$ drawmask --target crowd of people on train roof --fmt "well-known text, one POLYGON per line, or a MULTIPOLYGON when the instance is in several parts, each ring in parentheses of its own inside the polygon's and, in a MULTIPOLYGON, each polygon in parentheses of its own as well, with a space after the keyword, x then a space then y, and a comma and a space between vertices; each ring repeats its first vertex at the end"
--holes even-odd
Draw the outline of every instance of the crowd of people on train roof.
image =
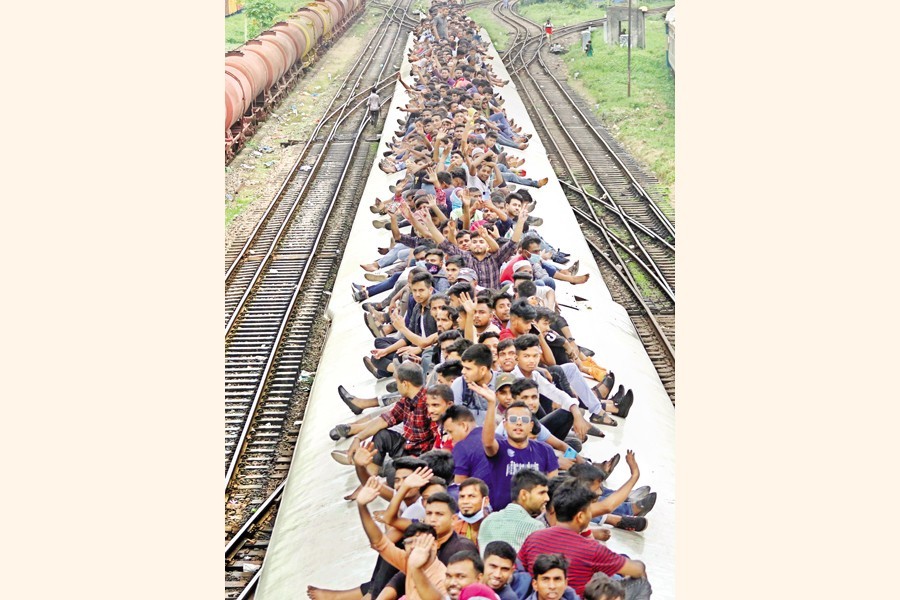
MULTIPOLYGON (((413 34, 411 81, 401 81, 410 98, 380 169, 399 178, 371 207, 375 227, 385 229, 384 247, 376 248, 351 292, 374 339, 362 359, 374 379, 388 379, 386 395, 360 398, 341 386, 337 394, 357 417, 330 430, 333 440, 352 439, 349 449, 332 451, 333 459, 355 470, 361 484, 344 499, 355 502, 362 527, 374 551, 369 577, 351 589, 307 588, 311 600, 576 600, 648 599, 651 591, 644 562, 612 551, 604 544, 616 529, 644 532, 657 495, 647 486, 635 487, 641 474, 633 451, 624 456, 631 477, 615 490, 604 484, 620 461, 620 453, 595 463, 581 453, 587 436, 604 437, 602 427, 612 427, 628 414, 636 398, 589 348, 580 345, 561 311, 554 291, 558 281, 581 285, 589 276, 578 274, 578 262, 540 232, 539 206, 529 191, 543 187, 548 179, 529 176, 519 152, 527 147, 531 136, 506 113, 501 89, 508 83, 493 73, 479 29, 458 4, 434 3, 413 34), (379 497, 389 502, 386 510, 371 513, 369 504, 379 497)), ((377 128, 378 124, 377 102, 370 102, 377 128)))

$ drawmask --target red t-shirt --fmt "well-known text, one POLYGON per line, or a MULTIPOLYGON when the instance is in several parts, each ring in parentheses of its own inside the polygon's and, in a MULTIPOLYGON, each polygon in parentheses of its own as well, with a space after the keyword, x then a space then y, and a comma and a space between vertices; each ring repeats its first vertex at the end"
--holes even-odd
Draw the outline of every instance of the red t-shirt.
POLYGON ((506 339, 513 339, 517 336, 508 328, 502 328, 499 334, 499 341, 502 341, 506 339))
POLYGON ((533 576, 533 565, 539 554, 561 553, 569 560, 570 564, 567 574, 568 583, 578 596, 583 596, 584 588, 594 573, 600 571, 610 576, 616 574, 623 566, 627 560, 625 556, 613 552, 596 540, 584 537, 568 528, 559 525, 545 529, 536 531, 527 537, 517 555, 525 567, 533 576))
POLYGON ((513 268, 514 264, 520 260, 527 260, 519 254, 510 259, 508 263, 501 273, 500 278, 500 282, 503 283, 509 281, 513 281, 513 268))

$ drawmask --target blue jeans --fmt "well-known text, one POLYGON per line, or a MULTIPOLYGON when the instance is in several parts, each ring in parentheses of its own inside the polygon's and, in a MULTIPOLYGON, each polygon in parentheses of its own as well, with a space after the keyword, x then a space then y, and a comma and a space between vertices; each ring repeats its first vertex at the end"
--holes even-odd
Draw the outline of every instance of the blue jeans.
POLYGON ((400 260, 404 260, 410 255, 411 249, 401 243, 397 243, 389 251, 386 255, 378 259, 376 262, 380 268, 386 267, 400 260))
MULTIPOLYGON (((625 501, 613 510, 612 514, 620 516, 634 516, 633 506, 631 502, 625 501)), ((599 499, 605 498, 612 494, 613 490, 603 487, 600 494, 599 499)), ((599 523, 603 520, 603 516, 592 518, 592 522, 599 523)))
POLYGON ((400 272, 390 276, 387 280, 370 286, 366 286, 366 290, 369 297, 375 296, 388 290, 392 289, 403 273, 400 272))

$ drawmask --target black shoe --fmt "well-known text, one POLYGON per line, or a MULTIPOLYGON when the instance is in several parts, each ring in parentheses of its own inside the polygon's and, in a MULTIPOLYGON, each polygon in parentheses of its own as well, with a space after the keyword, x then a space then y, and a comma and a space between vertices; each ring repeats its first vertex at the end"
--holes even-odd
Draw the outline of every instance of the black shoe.
POLYGON ((619 452, 612 457, 608 460, 601 463, 597 466, 601 469, 609 476, 615 468, 619 462, 621 458, 619 452))
POLYGON ((592 357, 596 354, 593 351, 587 348, 579 346, 579 350, 586 356, 588 357, 592 357))
POLYGON ((647 514, 654 507, 657 497, 657 492, 652 492, 644 498, 634 503, 633 505, 639 512, 634 516, 642 516, 647 514))
POLYGON ((338 387, 338 393, 341 399, 355 415, 359 415, 364 411, 357 407, 353 402, 354 397, 355 396, 351 395, 342 385, 338 387))
POLYGON ((611 370, 604 378, 600 385, 605 387, 610 392, 607 392, 607 398, 614 387, 615 383, 615 375, 611 370))
POLYGON ((386 389, 387 393, 397 393, 398 391, 398 386, 396 382, 397 381, 392 381, 387 384, 386 389))
POLYGON ((343 438, 349 437, 350 433, 350 425, 346 424, 339 424, 329 432, 329 435, 332 440, 337 441, 343 438))
POLYGON ((371 356, 364 356, 363 359, 364 364, 367 369, 377 380, 382 378, 379 374, 378 368, 374 364, 371 356))
POLYGON ((648 522, 646 518, 638 516, 622 516, 619 522, 613 527, 629 531, 635 531, 639 532, 645 530, 648 524, 648 522))
POLYGON ((628 496, 627 501, 634 503, 648 496, 651 490, 650 486, 645 485, 634 489, 632 491, 628 496))
POLYGON ((607 399, 617 405, 620 400, 624 397, 625 391, 624 386, 620 384, 615 394, 611 398, 607 399))
POLYGON ((634 400, 634 396, 633 391, 629 389, 625 396, 616 404, 617 410, 616 416, 623 418, 627 417, 633 404, 634 400))

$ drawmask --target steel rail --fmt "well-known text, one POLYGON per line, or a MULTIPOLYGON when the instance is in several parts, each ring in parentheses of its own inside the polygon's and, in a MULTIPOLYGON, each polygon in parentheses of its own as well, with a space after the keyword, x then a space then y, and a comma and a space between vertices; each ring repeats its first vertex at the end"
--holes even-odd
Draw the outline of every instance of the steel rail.
MULTIPOLYGON (((312 257, 315 253, 322 239, 330 216, 352 161, 348 160, 343 169, 325 215, 322 219, 318 232, 310 250, 310 256, 305 262, 301 272, 299 281, 294 287, 288 306, 282 319, 275 339, 273 343, 256 392, 238 442, 226 473, 225 484, 226 494, 237 465, 247 441, 247 434, 253 421, 252 417, 257 407, 265 388, 265 382, 275 361, 277 354, 276 349, 280 347, 289 322, 310 266, 313 262, 312 257)), ((365 126, 369 121, 368 115, 363 118, 350 151, 351 156, 356 149, 365 126)))
MULTIPOLYGON (((578 113, 595 136, 599 140, 613 160, 628 178, 637 192, 649 205, 651 210, 666 230, 675 238, 675 228, 653 199, 646 191, 615 150, 611 147, 607 141, 593 125, 590 120, 584 113, 544 61, 539 49, 543 46, 543 42, 538 48, 536 55, 539 62, 548 76, 555 82, 560 91, 569 101, 571 105, 578 113)), ((510 11, 515 17, 540 29, 540 25, 516 12, 510 11)), ((668 9, 663 8, 651 12, 657 13, 668 9)))
MULTIPOLYGON (((311 134, 299 156, 291 167, 288 174, 275 194, 272 201, 262 215, 241 249, 226 271, 225 276, 226 284, 236 268, 254 242, 260 230, 268 220, 285 191, 291 182, 297 170, 307 155, 309 150, 315 142, 319 133, 332 118, 340 112, 340 108, 328 113, 346 88, 348 82, 357 70, 364 63, 358 62, 347 73, 325 110, 327 116, 321 120, 311 134)), ((365 54, 371 50, 377 36, 373 36, 362 50, 361 54, 365 54)), ((387 20, 389 12, 382 17, 381 26, 387 20)), ((386 34, 386 30, 378 40, 379 44, 386 34)), ((398 5, 395 10, 400 10, 398 5)), ((378 81, 376 85, 383 83, 378 81)))
MULTIPOLYGON (((525 68, 525 72, 535 89, 549 109, 558 124, 558 128, 568 139, 576 153, 580 156, 583 163, 593 179, 603 192, 605 197, 614 205, 616 214, 627 214, 614 200, 597 173, 566 126, 534 75, 529 69, 525 68)), ((674 298, 674 291, 664 275, 627 220, 621 219, 624 226, 646 259, 645 267, 649 265, 656 275, 654 279, 665 282, 663 287, 667 295, 674 298)), ((527 86, 519 85, 533 105, 536 105, 530 91, 527 86)), ((538 117, 548 134, 550 130, 540 111, 537 111, 538 117)), ((549 136, 561 157, 563 156, 553 136, 549 136)), ((513 73, 513 76, 523 83, 521 73, 513 73)), ((588 121, 583 113, 579 111, 582 120, 588 121)), ((546 66, 541 59, 541 66, 547 71, 546 66)), ((543 45, 543 36, 537 50, 543 45)), ((504 15, 500 15, 505 21, 510 22, 504 15)), ((566 95, 568 101, 573 102, 570 96, 566 95)), ((534 23, 523 18, 527 22, 534 25, 534 23)), ((592 212, 592 207, 587 203, 592 212)), ((514 16, 521 18, 518 14, 514 16)), ((531 42, 526 41, 525 45, 531 42)), ((570 172, 574 171, 570 167, 570 172)))
MULTIPOLYGON (((340 117, 346 113, 348 106, 349 100, 339 109, 340 115, 328 134, 323 148, 303 183, 281 226, 276 232, 273 239, 246 288, 230 316, 225 328, 226 337, 234 326, 243 308, 265 268, 268 264, 292 217, 304 199, 307 190, 325 159, 328 146, 333 140, 341 121, 340 117)), ((365 63, 351 89, 355 90, 359 85, 367 67, 371 64, 377 52, 373 52, 365 63)), ((296 174, 299 167, 299 158, 279 192, 279 196, 296 174)), ((379 44, 387 35, 389 29, 384 29, 379 40, 379 44)), ((307 144, 309 147, 314 142, 315 138, 311 136, 307 144)), ((341 90, 347 88, 345 83, 341 90)), ((229 274, 235 270, 231 269, 229 274)), ((402 29, 402 25, 398 31, 402 29)))
MULTIPOLYGON (((322 219, 312 249, 300 275, 299 283, 295 285, 288 307, 281 322, 274 341, 271 345, 250 406, 226 473, 226 493, 235 473, 237 464, 247 441, 247 436, 261 398, 266 388, 266 382, 271 372, 282 341, 287 323, 295 305, 296 300, 319 244, 336 199, 339 195, 350 164, 353 160, 347 159, 341 175, 336 185, 326 213, 322 219)), ((262 261, 242 301, 234 311, 230 324, 236 321, 235 317, 240 313, 244 301, 255 286, 263 269, 268 263, 278 242, 276 241, 262 261)), ((351 158, 357 147, 364 127, 369 120, 366 114, 357 130, 353 145, 347 153, 351 158)), ((294 205, 279 230, 275 240, 281 240, 296 210, 294 205)), ((303 193, 307 188, 318 170, 314 169, 306 180, 298 200, 303 197, 303 193)), ((335 132, 344 119, 340 117, 326 141, 326 148, 333 139, 335 132)), ((402 28, 398 26, 398 32, 386 55, 390 57, 402 28)), ((317 165, 324 164, 325 148, 317 161, 317 165)), ((365 68, 360 74, 357 84, 364 74, 365 68)), ((374 55, 367 62, 367 67, 372 61, 374 55)), ((387 28, 382 36, 382 40, 387 34, 387 28)), ((382 65, 382 74, 385 65, 382 65)))

